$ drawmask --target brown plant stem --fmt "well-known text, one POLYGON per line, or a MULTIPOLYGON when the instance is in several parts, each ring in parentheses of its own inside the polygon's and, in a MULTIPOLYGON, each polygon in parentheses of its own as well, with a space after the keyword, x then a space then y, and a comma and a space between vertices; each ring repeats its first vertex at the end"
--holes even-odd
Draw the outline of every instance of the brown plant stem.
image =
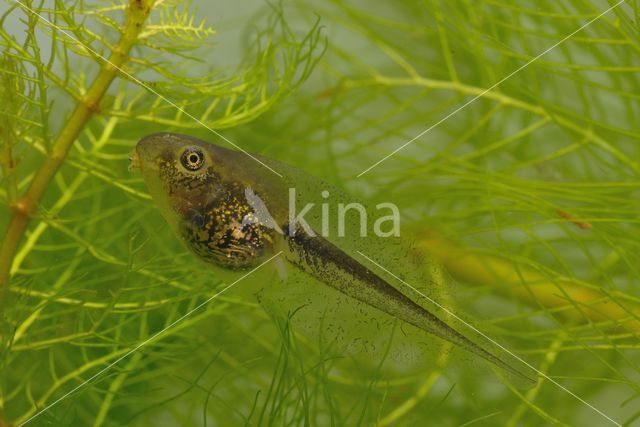
POLYGON ((145 21, 153 6, 154 0, 131 0, 126 15, 126 22, 119 41, 113 49, 107 61, 101 60, 101 69, 89 89, 75 108, 64 127, 53 144, 49 153, 36 173, 25 193, 11 205, 12 213, 10 220, 0 247, 0 299, 3 299, 10 277, 10 270, 14 257, 32 216, 36 212, 43 195, 49 184, 61 166, 71 146, 92 116, 98 111, 101 100, 122 67, 128 60, 130 50, 136 43, 145 21))

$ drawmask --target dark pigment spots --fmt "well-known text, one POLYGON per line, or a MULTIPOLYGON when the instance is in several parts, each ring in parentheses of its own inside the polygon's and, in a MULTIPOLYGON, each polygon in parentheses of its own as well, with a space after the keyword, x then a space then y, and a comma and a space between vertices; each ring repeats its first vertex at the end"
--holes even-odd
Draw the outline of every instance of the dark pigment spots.
POLYGON ((274 241, 273 230, 265 226, 255 214, 252 207, 247 203, 243 188, 234 182, 226 182, 210 167, 198 172, 185 171, 173 160, 161 159, 159 163, 160 176, 174 210, 182 219, 180 226, 182 237, 190 249, 203 260, 232 269, 245 269, 255 266, 274 241))
MULTIPOLYGON (((375 291, 386 297, 403 302, 420 310, 422 309, 398 291, 377 275, 324 238, 317 235, 312 237, 306 234, 303 229, 298 228, 293 236, 289 235, 285 236, 290 252, 295 255, 294 263, 311 270, 316 274, 331 275, 331 271, 336 271, 335 283, 334 287, 339 287, 339 283, 344 280, 342 273, 347 273, 349 277, 363 282, 367 282, 374 286, 375 291)), ((288 224, 284 230, 289 230, 288 224)))
POLYGON ((261 225, 256 219, 250 207, 241 199, 231 194, 227 193, 214 200, 200 211, 192 212, 187 215, 183 224, 183 236, 194 252, 203 259, 230 268, 238 269, 252 267, 264 253, 266 245, 272 242, 271 230, 261 225))
POLYGON ((159 160, 158 164, 160 177, 169 196, 178 195, 192 192, 196 194, 210 189, 215 192, 214 183, 217 176, 211 167, 204 171, 197 173, 183 171, 174 159, 168 159, 164 158, 159 160))

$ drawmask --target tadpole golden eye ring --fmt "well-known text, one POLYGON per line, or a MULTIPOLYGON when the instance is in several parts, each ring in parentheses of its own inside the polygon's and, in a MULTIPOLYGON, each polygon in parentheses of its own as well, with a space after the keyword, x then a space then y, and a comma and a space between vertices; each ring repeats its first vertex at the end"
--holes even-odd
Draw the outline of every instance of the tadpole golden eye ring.
POLYGON ((203 152, 200 148, 196 147, 189 147, 182 152, 181 161, 182 165, 189 171, 196 171, 202 168, 205 162, 205 157, 203 152))

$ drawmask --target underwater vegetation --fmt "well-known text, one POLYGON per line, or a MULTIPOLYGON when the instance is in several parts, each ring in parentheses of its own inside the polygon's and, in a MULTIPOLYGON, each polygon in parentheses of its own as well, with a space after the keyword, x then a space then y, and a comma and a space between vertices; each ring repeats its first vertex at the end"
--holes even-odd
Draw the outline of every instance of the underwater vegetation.
MULTIPOLYGON (((220 2, 162 0, 70 1, 1 0, 0 11, 0 426, 74 425, 408 425, 640 425, 640 5, 636 0, 482 1, 459 0, 220 2), (131 152, 143 137, 160 132, 176 132, 234 152, 231 177, 254 181, 240 191, 256 214, 199 252, 182 243, 169 203, 159 203, 158 194, 131 152), (345 284, 360 282, 395 288, 473 343, 461 350, 460 340, 426 334, 412 315, 379 299, 380 292, 359 298, 345 284), (272 202, 290 186, 317 202, 306 218, 323 240, 275 233, 286 226, 285 201, 272 202), (348 215, 346 235, 340 233, 339 214, 324 222, 325 205, 365 201, 372 226, 363 240, 356 206, 348 215), (376 206, 397 206, 400 232, 373 237, 376 206), (201 259, 211 256, 228 268, 213 268, 201 259), (476 345, 498 358, 487 362, 476 345), (273 224, 260 215, 269 209, 273 224)), ((192 238, 209 245, 194 193, 198 180, 189 180, 189 197, 182 201, 192 238)), ((224 160, 198 143, 179 148, 189 177, 194 177, 204 159, 224 160)))

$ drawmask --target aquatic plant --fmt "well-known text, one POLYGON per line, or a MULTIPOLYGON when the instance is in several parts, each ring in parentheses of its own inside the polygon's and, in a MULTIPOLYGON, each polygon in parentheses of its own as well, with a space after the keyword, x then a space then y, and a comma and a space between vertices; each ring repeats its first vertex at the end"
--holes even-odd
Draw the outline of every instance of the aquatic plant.
POLYGON ((2 175, 0 222, 0 290, 2 297, 0 424, 143 425, 151 424, 346 425, 487 424, 514 425, 565 424, 602 425, 607 419, 560 387, 554 381, 622 425, 638 421, 640 299, 639 84, 639 3, 575 0, 534 2, 405 0, 392 2, 296 1, 276 5, 260 3, 242 14, 234 4, 148 0, 121 2, 4 0, 0 9, 0 148, 2 175), (473 324, 544 373, 536 387, 525 391, 474 364, 443 357, 424 371, 391 374, 385 357, 363 365, 332 348, 326 336, 314 343, 295 327, 295 306, 282 316, 263 310, 256 300, 229 290, 152 340, 156 334, 226 286, 177 243, 151 202, 139 176, 127 172, 128 153, 141 136, 157 131, 178 131, 219 143, 232 142, 247 150, 289 162, 369 200, 394 201, 403 213, 402 234, 412 234, 419 248, 439 259, 458 284, 446 292, 453 306, 473 316, 473 324), (418 135, 422 135, 383 162, 376 163, 418 135), (199 16, 212 15, 215 29, 199 16))

